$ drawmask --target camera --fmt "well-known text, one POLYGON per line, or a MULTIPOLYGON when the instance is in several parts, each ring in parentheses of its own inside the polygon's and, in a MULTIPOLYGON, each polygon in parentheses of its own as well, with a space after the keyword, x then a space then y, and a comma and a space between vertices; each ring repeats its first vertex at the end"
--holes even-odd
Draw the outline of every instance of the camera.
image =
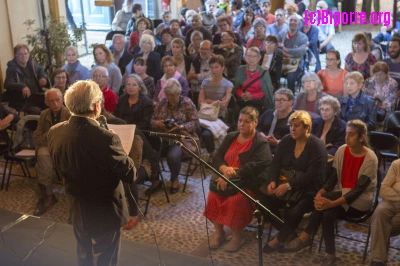
POLYGON ((179 122, 172 118, 168 118, 164 120, 164 123, 166 127, 168 130, 172 129, 175 125, 175 123, 180 125, 181 124, 183 123, 181 122, 179 122))

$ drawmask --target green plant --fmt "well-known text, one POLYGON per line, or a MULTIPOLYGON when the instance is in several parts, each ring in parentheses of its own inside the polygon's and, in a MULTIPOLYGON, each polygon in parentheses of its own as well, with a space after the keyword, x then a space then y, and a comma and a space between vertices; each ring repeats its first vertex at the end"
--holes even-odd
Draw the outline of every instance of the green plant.
MULTIPOLYGON (((68 31, 68 25, 65 21, 65 17, 60 17, 60 22, 50 16, 47 16, 46 23, 49 38, 49 42, 51 57, 51 64, 55 69, 64 65, 64 56, 65 48, 72 45, 77 46, 82 39, 84 31, 81 27, 73 30, 71 34, 68 31)), ((36 20, 26 20, 23 24, 27 26, 28 34, 24 38, 29 46, 32 47, 30 54, 32 58, 41 66, 46 67, 49 65, 45 37, 43 34, 43 30, 39 28, 32 28, 36 20)))

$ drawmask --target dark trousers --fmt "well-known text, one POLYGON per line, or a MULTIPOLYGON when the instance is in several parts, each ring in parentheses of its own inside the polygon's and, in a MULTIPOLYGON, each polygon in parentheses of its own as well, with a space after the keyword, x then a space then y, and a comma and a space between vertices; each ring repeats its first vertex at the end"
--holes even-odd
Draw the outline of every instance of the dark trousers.
POLYGON ((201 127, 201 131, 202 141, 204 143, 208 153, 211 153, 216 150, 215 149, 214 137, 211 131, 207 129, 201 127))
POLYGON ((120 245, 121 240, 120 237, 120 229, 113 231, 104 232, 102 235, 96 236, 91 236, 86 233, 82 232, 78 230, 74 226, 74 232, 77 242, 78 266, 115 266, 118 264, 120 245))
POLYGON ((301 76, 301 74, 303 70, 301 67, 298 67, 296 71, 288 73, 286 76, 287 80, 287 86, 293 93, 295 96, 295 89, 296 81, 300 80, 301 76))
POLYGON ((125 191, 125 195, 127 199, 129 206, 129 215, 132 216, 137 216, 138 214, 138 209, 137 205, 139 197, 139 193, 138 191, 137 184, 141 184, 142 183, 148 179, 148 175, 144 167, 142 165, 137 171, 137 177, 136 181, 130 184, 128 183, 123 182, 124 187, 125 191))
POLYGON ((316 193, 306 193, 300 201, 296 203, 291 203, 289 207, 286 206, 286 202, 280 199, 270 196, 262 194, 261 203, 274 214, 279 217, 279 209, 284 207, 284 213, 283 218, 284 224, 278 223, 272 218, 267 214, 266 219, 270 220, 274 227, 279 230, 278 238, 279 242, 283 242, 296 230, 302 219, 304 214, 312 210, 313 208, 313 198, 316 193))
MULTIPOLYGON (((328 254, 336 254, 335 239, 335 221, 338 217, 340 219, 351 218, 355 218, 363 216, 367 212, 357 210, 357 209, 351 207, 346 211, 341 205, 336 207, 323 211, 323 215, 322 226, 325 243, 325 252, 328 254)), ((336 192, 337 198, 341 197, 341 192, 336 192)))
POLYGON ((342 2, 342 12, 347 12, 347 13, 351 12, 355 12, 356 6, 356 0, 347 0, 342 2))

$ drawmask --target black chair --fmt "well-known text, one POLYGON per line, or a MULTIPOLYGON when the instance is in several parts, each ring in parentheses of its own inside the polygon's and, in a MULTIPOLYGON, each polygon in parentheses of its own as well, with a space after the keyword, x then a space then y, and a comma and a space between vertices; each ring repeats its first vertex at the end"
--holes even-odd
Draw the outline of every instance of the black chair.
MULTIPOLYGON (((377 174, 377 184, 374 199, 370 209, 367 213, 360 217, 356 218, 350 218, 342 219, 347 222, 359 224, 365 226, 369 227, 367 237, 365 241, 365 247, 364 249, 362 262, 364 265, 366 257, 370 238, 371 232, 371 228, 369 224, 367 221, 373 214, 379 202, 379 193, 381 185, 382 180, 381 175, 379 168, 378 167, 377 174)), ((349 236, 340 235, 338 231, 338 227, 337 220, 336 221, 336 237, 339 237, 358 242, 364 243, 364 241, 348 237, 349 236)), ((322 243, 324 239, 324 235, 322 234, 319 245, 318 252, 320 252, 321 251, 322 243)), ((311 247, 310 250, 311 252, 311 247)))
POLYGON ((383 158, 383 162, 384 170, 386 170, 386 159, 390 159, 394 160, 399 158, 399 142, 398 138, 394 135, 390 133, 381 132, 375 131, 371 131, 369 134, 369 141, 372 148, 378 156, 378 164, 379 168, 383 158))
POLYGON ((29 115, 18 121, 16 135, 14 140, 10 139, 10 144, 8 152, 4 156, 5 162, 5 166, 1 185, 0 190, 2 190, 4 186, 6 174, 7 169, 9 164, 7 182, 5 191, 8 191, 10 180, 12 173, 12 168, 14 163, 18 163, 21 167, 22 170, 25 177, 32 177, 29 171, 28 165, 33 165, 36 163, 36 159, 35 148, 33 144, 33 133, 36 129, 38 124, 39 115, 29 115), (18 135, 23 137, 21 139, 17 139, 18 135), (16 143, 18 141, 21 143, 16 143))
POLYGON ((389 115, 384 124, 384 132, 390 133, 393 134, 399 138, 400 138, 400 111, 396 111, 389 115))

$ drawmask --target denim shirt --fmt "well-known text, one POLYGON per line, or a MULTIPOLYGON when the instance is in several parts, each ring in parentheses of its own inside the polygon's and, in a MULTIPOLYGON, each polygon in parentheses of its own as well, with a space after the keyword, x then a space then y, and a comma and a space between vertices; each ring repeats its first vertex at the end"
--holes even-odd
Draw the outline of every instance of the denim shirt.
POLYGON ((346 121, 346 122, 351 120, 358 119, 362 120, 363 122, 367 124, 368 130, 370 131, 375 129, 376 119, 376 106, 374 101, 371 97, 360 91, 359 95, 356 98, 356 104, 350 109, 349 106, 350 96, 343 97, 340 102, 341 106, 340 117, 346 121))

